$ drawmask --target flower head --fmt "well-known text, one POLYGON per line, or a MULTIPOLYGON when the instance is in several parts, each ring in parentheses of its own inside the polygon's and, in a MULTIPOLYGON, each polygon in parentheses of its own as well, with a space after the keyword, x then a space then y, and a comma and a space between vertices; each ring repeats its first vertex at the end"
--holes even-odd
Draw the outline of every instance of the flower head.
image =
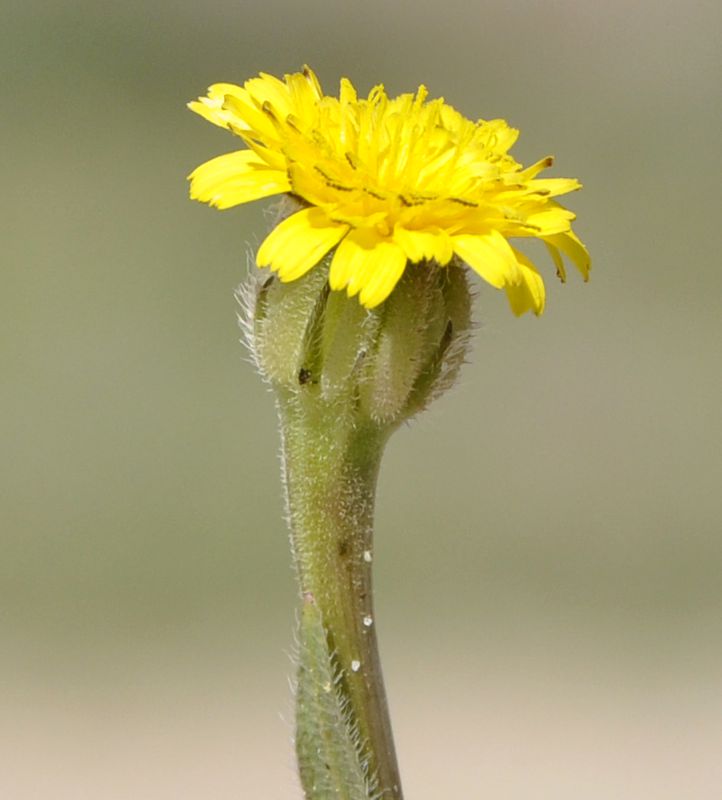
POLYGON ((588 253, 570 227, 575 215, 553 199, 581 187, 576 179, 536 177, 553 162, 550 156, 524 169, 508 152, 519 134, 503 120, 470 122, 442 99, 428 100, 426 88, 390 99, 381 85, 373 88, 366 99, 359 99, 350 81, 342 79, 338 98, 324 95, 314 73, 309 69, 279 79, 264 73, 240 86, 224 83, 211 85, 207 96, 188 104, 193 111, 242 138, 248 148, 223 155, 201 165, 190 175, 191 197, 221 209, 277 194, 292 194, 303 206, 274 227, 257 252, 257 265, 273 269, 284 282, 296 280, 318 264, 333 248, 329 273, 330 288, 356 295, 368 309, 385 301, 411 262, 436 262, 440 267, 463 261, 494 287, 505 290, 516 315, 532 309, 537 315, 544 309, 545 293, 543 280, 530 260, 508 242, 512 238, 537 238, 546 243, 561 279, 566 279, 562 254, 570 259, 587 279, 589 267, 588 253))

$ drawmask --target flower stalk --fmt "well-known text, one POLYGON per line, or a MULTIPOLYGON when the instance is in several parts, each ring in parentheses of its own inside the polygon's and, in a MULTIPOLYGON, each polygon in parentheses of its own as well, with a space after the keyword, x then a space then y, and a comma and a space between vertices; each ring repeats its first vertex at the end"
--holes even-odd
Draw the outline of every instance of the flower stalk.
POLYGON ((380 797, 397 800, 402 796, 378 652, 372 592, 373 515, 376 481, 387 432, 374 422, 355 427, 335 407, 297 393, 279 399, 289 518, 293 549, 304 606, 300 638, 300 666, 298 678, 296 748, 302 782, 308 798, 380 797), (321 629, 325 643, 314 653, 313 639, 321 629), (327 696, 329 712, 321 714, 318 695, 327 696))

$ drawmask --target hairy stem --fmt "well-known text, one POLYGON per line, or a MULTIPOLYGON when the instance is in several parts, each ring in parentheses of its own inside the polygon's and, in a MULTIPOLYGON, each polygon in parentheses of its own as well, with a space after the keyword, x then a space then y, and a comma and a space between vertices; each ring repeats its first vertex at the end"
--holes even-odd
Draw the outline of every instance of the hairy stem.
POLYGON ((296 743, 303 786, 308 800, 330 800, 357 797, 355 778, 334 765, 348 763, 349 754, 338 749, 351 747, 365 778, 368 798, 401 800, 402 796, 378 652, 372 594, 373 517, 376 480, 388 430, 376 424, 362 420, 343 406, 322 401, 310 385, 307 390, 279 395, 287 497, 292 544, 304 604, 300 660, 296 743), (336 705, 335 711, 323 705, 329 696, 336 705), (327 647, 318 646, 318 629, 327 647), (305 723, 315 717, 313 732, 305 723), (318 727, 319 713, 327 722, 318 727))

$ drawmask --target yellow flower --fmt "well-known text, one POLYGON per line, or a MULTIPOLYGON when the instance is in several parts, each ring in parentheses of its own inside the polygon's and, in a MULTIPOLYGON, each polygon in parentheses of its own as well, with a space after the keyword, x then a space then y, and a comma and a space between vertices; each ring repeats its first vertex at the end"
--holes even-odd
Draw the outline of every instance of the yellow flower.
POLYGON ((441 99, 428 101, 426 88, 391 99, 379 85, 361 100, 349 80, 342 79, 338 98, 324 95, 313 71, 307 69, 280 79, 264 73, 240 86, 222 83, 211 86, 207 96, 188 104, 193 111, 242 138, 248 148, 220 156, 199 166, 190 176, 191 197, 221 209, 277 194, 291 194, 304 206, 277 225, 259 247, 257 265, 275 270, 282 281, 293 281, 318 264, 334 248, 328 280, 332 289, 357 295, 364 306, 371 308, 386 300, 409 263, 434 261, 443 266, 462 260, 492 286, 505 289, 514 312, 543 312, 545 297, 544 282, 532 262, 507 241, 513 237, 535 237, 546 243, 561 279, 566 280, 562 253, 588 278, 589 253, 570 228, 575 215, 552 199, 581 187, 576 179, 536 177, 553 162, 550 156, 525 169, 508 154, 519 133, 502 120, 470 122, 441 99))

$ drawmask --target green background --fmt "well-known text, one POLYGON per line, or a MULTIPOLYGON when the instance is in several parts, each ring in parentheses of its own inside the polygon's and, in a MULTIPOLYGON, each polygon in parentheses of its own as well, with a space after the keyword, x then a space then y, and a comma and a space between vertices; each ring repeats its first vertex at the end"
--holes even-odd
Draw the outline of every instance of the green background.
POLYGON ((524 164, 555 153, 554 175, 581 177, 586 188, 568 200, 595 261, 591 283, 558 284, 547 261, 547 314, 516 320, 495 290, 479 284, 475 352, 456 389, 391 441, 380 479, 376 557, 378 627, 408 798, 463 798, 586 800, 716 800, 722 791, 722 421, 720 211, 722 12, 716 2, 380 2, 47 2, 10 0, 0 30, 2 123, 0 215, 0 796, 9 800, 183 800, 187 798, 291 800, 300 796, 293 770, 288 686, 295 594, 282 515, 274 405, 239 344, 233 292, 268 224, 262 203, 220 213, 188 201, 184 176, 196 165, 238 143, 183 107, 212 83, 314 66, 329 94, 345 74, 364 92, 381 81, 392 95, 424 83, 471 118, 503 116, 523 132, 514 152, 524 164))

